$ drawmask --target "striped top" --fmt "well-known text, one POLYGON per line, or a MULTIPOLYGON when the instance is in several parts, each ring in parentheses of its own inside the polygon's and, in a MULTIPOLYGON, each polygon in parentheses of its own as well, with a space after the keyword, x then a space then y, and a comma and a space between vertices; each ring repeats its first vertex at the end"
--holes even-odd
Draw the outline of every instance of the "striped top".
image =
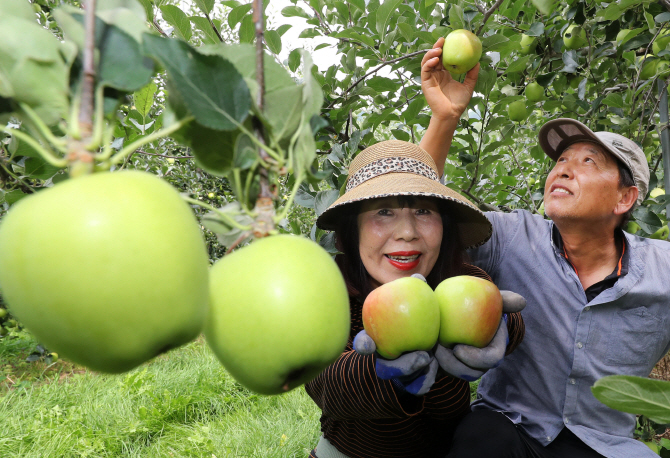
MULTIPOLYGON (((437 378, 430 391, 420 398, 395 388, 391 381, 379 379, 376 375, 373 355, 361 356, 353 350, 353 337, 363 329, 362 318, 362 304, 352 298, 351 303, 351 329, 349 341, 341 357, 311 382, 305 385, 305 389, 322 411, 321 426, 323 434, 338 450, 352 458, 443 458, 449 449, 452 433, 461 418, 470 411, 470 389, 469 382, 446 375, 437 378)), ((507 353, 511 352, 522 341, 525 329, 520 313, 508 315, 509 342, 507 353)), ((467 266, 467 274, 491 280, 485 272, 473 266, 467 266)), ((317 458, 313 450, 309 457, 317 458)))

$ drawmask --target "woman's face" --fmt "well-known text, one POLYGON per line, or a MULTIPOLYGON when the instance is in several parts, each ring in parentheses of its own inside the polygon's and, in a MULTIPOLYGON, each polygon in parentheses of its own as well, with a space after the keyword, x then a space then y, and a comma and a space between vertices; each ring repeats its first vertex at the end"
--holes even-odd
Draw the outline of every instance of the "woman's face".
POLYGON ((426 278, 434 266, 438 257, 443 233, 442 221, 437 205, 433 200, 425 198, 416 198, 411 206, 402 208, 397 197, 388 197, 363 202, 358 218, 359 242, 359 253, 365 268, 373 280, 373 286, 376 287, 399 278, 418 273, 426 278))

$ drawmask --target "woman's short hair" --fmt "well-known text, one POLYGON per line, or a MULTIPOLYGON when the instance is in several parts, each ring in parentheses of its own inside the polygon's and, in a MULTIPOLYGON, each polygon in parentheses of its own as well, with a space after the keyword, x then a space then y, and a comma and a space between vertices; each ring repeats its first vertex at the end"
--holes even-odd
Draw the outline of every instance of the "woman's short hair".
MULTIPOLYGON (((339 254, 336 255, 335 260, 343 275, 350 296, 364 300, 373 288, 370 276, 366 270, 360 256, 359 246, 358 216, 360 208, 360 203, 351 205, 351 210, 341 217, 335 232, 335 241, 339 254)), ((455 225, 446 214, 442 212, 443 235, 439 254, 434 267, 426 279, 428 283, 433 289, 443 280, 450 277, 465 274, 464 262, 467 260, 467 256, 455 225)), ((418 198, 412 196, 398 196, 399 205, 411 208, 418 198)), ((430 199, 425 196, 420 199, 430 199)))

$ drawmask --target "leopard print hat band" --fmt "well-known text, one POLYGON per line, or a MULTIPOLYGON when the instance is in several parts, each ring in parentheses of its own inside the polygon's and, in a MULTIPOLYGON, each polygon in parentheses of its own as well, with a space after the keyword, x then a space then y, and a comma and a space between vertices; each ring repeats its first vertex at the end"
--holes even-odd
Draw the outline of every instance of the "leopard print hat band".
POLYGON ((376 160, 362 167, 348 179, 346 187, 346 192, 350 191, 361 184, 372 178, 389 173, 411 173, 423 176, 432 180, 439 181, 438 173, 429 165, 417 159, 404 157, 390 157, 376 160))

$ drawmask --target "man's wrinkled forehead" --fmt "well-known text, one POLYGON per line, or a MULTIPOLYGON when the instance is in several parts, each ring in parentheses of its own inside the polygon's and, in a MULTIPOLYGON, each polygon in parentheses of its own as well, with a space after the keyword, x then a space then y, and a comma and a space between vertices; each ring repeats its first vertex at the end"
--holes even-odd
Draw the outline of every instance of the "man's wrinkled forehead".
POLYGON ((579 145, 586 145, 587 150, 594 154, 598 155, 608 161, 614 159, 611 154, 607 151, 600 145, 594 142, 583 141, 579 141, 571 144, 566 147, 563 151, 559 157, 573 149, 579 148, 579 145))

